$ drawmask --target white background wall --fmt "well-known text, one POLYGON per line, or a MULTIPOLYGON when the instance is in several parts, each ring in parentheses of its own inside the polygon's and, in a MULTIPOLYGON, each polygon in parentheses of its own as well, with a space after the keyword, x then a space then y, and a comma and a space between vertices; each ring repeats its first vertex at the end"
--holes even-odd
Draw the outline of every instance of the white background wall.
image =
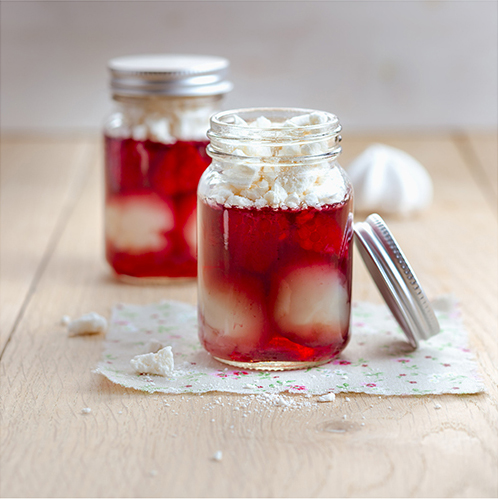
POLYGON ((312 107, 337 113, 348 131, 392 130, 493 129, 497 127, 498 59, 498 3, 494 1, 349 1, 320 2, 292 1, 259 2, 169 1, 2 2, 0 59, 1 123, 4 131, 97 131, 110 106, 106 60, 121 55, 158 52, 215 54, 230 58, 232 65, 231 78, 236 87, 227 100, 227 107, 266 105, 312 107))

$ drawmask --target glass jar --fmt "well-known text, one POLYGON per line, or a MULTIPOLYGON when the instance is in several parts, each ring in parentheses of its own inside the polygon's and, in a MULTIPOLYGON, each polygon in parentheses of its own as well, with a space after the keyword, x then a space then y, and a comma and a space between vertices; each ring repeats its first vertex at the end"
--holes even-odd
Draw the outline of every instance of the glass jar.
POLYGON ((164 280, 195 277, 197 272, 196 249, 196 192, 199 178, 210 162, 206 149, 210 115, 219 111, 223 95, 231 89, 231 84, 225 78, 229 63, 226 59, 208 56, 147 55, 116 58, 110 61, 111 86, 115 108, 106 121, 104 126, 106 195, 105 200, 105 241, 107 261, 118 276, 126 280, 137 281, 164 280))
POLYGON ((348 342, 351 303, 353 218, 352 187, 345 173, 337 162, 341 128, 337 117, 328 113, 302 109, 259 108, 237 110, 220 113, 211 118, 209 154, 214 160, 201 177, 198 189, 198 299, 200 340, 205 349, 220 361, 237 367, 270 370, 305 368, 328 362, 342 351, 348 342))

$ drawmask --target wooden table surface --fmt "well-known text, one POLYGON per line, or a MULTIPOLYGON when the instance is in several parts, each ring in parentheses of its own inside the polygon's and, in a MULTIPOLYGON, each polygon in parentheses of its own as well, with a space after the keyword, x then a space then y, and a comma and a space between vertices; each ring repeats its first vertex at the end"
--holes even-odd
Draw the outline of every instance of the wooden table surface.
MULTIPOLYGON (((1 334, 0 338, 1 409, 0 496, 109 497, 209 496, 324 497, 330 496, 399 497, 498 496, 498 381, 497 314, 498 304, 497 135, 460 133, 422 136, 345 136, 343 159, 344 166, 372 142, 379 141, 408 151, 427 167, 435 183, 434 206, 421 217, 404 221, 386 218, 430 297, 453 292, 462 302, 464 321, 488 391, 484 394, 460 396, 380 397, 362 394, 338 395, 335 404, 319 404, 313 410, 258 407, 258 402, 236 394, 180 395, 152 395, 122 388, 91 372, 100 358, 102 336, 69 338, 59 321, 63 315, 75 317, 92 310, 107 316, 116 302, 147 303, 172 298, 196 303, 195 284, 134 287, 112 279, 103 257, 102 198, 102 151, 98 137, 10 137, 3 140, 1 160, 1 334), (341 434, 328 431, 346 413, 353 428, 341 434), (218 449, 224 452, 220 463, 210 459, 218 449), (83 407, 91 407, 90 415, 80 414, 83 407), (237 411, 236 407, 249 403, 247 411, 237 411)), ((379 294, 356 257, 353 299, 380 302, 379 294)))

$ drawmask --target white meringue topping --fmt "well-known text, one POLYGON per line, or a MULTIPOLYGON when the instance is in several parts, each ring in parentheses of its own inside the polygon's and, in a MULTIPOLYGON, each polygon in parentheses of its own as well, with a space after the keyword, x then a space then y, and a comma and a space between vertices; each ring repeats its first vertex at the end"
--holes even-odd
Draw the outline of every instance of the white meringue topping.
POLYGON ((369 147, 352 162, 346 170, 354 186, 355 200, 355 209, 360 212, 377 212, 387 214, 395 214, 406 216, 422 211, 431 204, 433 196, 433 187, 431 179, 425 168, 413 157, 401 150, 381 144, 375 144, 369 147))

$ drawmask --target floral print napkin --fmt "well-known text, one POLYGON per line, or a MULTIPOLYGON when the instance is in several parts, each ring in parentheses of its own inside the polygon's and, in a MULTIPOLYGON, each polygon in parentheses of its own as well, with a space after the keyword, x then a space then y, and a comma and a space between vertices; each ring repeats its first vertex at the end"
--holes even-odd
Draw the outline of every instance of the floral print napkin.
POLYGON ((437 298, 433 303, 442 331, 430 340, 422 342, 417 350, 412 349, 387 307, 364 302, 353 303, 352 312, 352 337, 348 346, 338 358, 325 365, 304 370, 262 372, 232 368, 213 359, 201 346, 197 337, 196 307, 181 302, 169 301, 142 306, 121 304, 114 307, 104 346, 102 359, 94 372, 100 373, 116 384, 148 392, 177 393, 203 393, 213 391, 250 394, 287 392, 317 395, 333 392, 359 392, 380 395, 415 395, 448 393, 465 394, 485 391, 479 375, 476 362, 468 346, 468 335, 463 325, 459 308, 454 297, 437 298), (173 347, 175 366, 174 374, 169 377, 135 374, 129 361, 136 355, 144 353, 144 348, 152 338, 173 347))

